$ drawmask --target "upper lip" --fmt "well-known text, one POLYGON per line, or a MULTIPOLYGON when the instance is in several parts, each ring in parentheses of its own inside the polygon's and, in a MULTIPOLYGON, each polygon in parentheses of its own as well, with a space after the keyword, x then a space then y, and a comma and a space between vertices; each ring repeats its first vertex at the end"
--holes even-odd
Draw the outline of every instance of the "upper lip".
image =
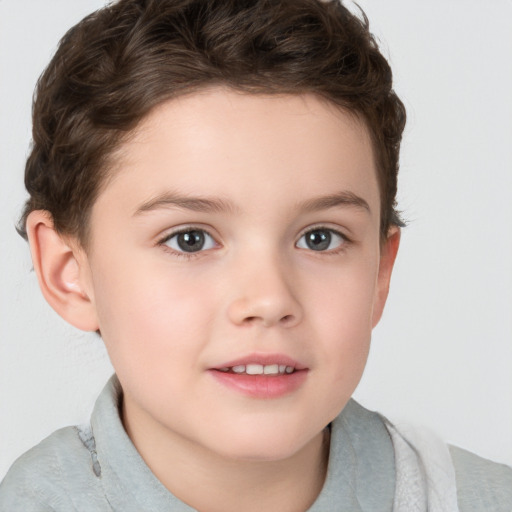
POLYGON ((283 365, 292 367, 296 370, 303 370, 308 368, 306 366, 289 356, 283 354, 269 353, 255 353, 249 355, 243 356, 212 367, 212 369, 230 368, 236 366, 253 364, 268 365, 283 365))

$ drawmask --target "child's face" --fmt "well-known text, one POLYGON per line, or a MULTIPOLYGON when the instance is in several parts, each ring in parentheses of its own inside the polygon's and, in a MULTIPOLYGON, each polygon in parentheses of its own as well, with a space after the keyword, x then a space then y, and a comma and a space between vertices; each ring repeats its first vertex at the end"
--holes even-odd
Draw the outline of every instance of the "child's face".
POLYGON ((82 263, 87 269, 84 287, 92 303, 108 352, 124 389, 124 419, 135 438, 191 443, 228 457, 251 459, 279 459, 292 455, 314 439, 345 405, 360 379, 367 358, 371 331, 382 313, 393 257, 379 245, 379 192, 371 146, 367 131, 359 121, 312 96, 255 96, 217 89, 173 100, 157 108, 122 149, 114 175, 94 205, 91 218, 91 245, 82 263), (296 367, 292 374, 248 375, 222 369, 252 364, 244 370, 259 372, 265 363, 267 372, 283 372, 283 366, 296 367))

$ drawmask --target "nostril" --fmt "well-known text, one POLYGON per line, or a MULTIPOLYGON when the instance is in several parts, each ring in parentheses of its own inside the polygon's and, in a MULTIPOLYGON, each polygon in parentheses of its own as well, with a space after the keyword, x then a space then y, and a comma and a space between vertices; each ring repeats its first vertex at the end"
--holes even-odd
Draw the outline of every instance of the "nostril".
POLYGON ((281 318, 277 317, 272 320, 262 316, 248 316, 243 319, 243 324, 249 325, 254 323, 260 321, 265 325, 273 325, 277 321, 282 324, 287 324, 293 322, 294 316, 292 315, 286 315, 281 318))

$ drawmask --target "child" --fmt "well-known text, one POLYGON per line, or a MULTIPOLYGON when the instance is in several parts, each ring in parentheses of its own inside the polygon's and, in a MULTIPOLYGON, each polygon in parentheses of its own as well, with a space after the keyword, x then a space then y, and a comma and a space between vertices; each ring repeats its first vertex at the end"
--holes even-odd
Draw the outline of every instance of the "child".
POLYGON ((28 237, 42 292, 53 308, 73 326, 101 333, 116 373, 100 396, 89 425, 60 430, 18 460, 0 487, 1 510, 316 510, 511 510, 512 471, 426 437, 404 432, 350 400, 365 365, 371 332, 383 310, 402 225, 395 208, 398 150, 405 119, 404 107, 391 89, 391 73, 364 24, 335 1, 122 0, 84 20, 68 33, 40 82, 34 110, 34 145, 27 163, 26 182, 30 195, 19 230, 28 237))

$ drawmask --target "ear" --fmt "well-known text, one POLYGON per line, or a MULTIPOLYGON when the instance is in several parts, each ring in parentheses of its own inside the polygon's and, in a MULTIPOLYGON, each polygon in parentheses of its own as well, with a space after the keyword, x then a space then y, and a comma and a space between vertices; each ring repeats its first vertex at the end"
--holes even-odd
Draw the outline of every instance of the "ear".
POLYGON ((397 254, 399 246, 401 233, 400 228, 396 226, 392 226, 389 230, 387 239, 382 244, 377 282, 376 295, 374 305, 372 322, 374 328, 381 318, 388 295, 391 276, 394 264, 397 254))
POLYGON ((42 293, 49 304, 61 317, 74 326, 84 331, 95 331, 99 329, 94 306, 86 292, 88 269, 85 254, 78 244, 64 238, 55 230, 52 218, 49 212, 41 210, 31 211, 27 219, 27 231, 31 252, 33 264, 42 293))

